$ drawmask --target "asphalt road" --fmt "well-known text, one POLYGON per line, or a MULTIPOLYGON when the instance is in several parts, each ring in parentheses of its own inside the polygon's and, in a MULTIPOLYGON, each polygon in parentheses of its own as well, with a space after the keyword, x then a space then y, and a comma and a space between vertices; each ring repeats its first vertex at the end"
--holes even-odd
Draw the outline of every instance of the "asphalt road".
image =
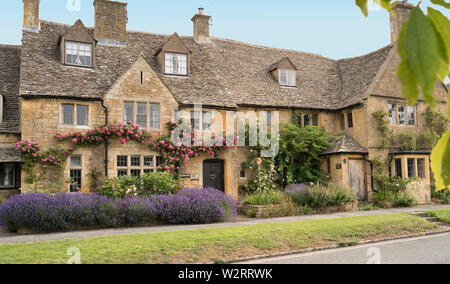
POLYGON ((408 239, 384 242, 366 245, 303 254, 246 262, 249 264, 450 264, 450 232, 444 234, 408 239))

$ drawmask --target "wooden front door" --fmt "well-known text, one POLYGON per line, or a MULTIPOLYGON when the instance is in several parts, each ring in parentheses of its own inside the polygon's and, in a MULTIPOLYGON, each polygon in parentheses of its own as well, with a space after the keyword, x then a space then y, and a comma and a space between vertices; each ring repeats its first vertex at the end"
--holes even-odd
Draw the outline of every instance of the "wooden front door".
POLYGON ((348 163, 349 185, 350 187, 356 191, 356 195, 359 201, 364 201, 367 199, 366 196, 366 188, 364 164, 364 160, 360 160, 354 159, 356 160, 349 160, 348 163))
POLYGON ((212 187, 221 191, 225 192, 224 177, 224 161, 220 160, 206 160, 203 164, 203 186, 206 187, 212 187))

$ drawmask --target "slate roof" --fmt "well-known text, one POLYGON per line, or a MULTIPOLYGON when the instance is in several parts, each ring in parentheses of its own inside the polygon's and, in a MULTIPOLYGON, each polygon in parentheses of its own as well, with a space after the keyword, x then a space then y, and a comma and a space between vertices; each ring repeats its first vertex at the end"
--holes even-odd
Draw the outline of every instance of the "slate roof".
POLYGON ((0 162, 20 162, 21 160, 20 156, 20 152, 15 149, 15 145, 6 145, 0 144, 0 162))
POLYGON ((359 153, 364 154, 368 153, 368 150, 359 144, 359 142, 355 140, 355 138, 349 134, 344 135, 337 138, 332 141, 333 146, 321 154, 324 155, 332 154, 345 153, 359 153))
MULTIPOLYGON (((180 104, 187 105, 199 103, 210 106, 234 108, 238 106, 285 107, 336 110, 360 103, 367 96, 366 91, 393 47, 389 46, 365 56, 341 60, 332 60, 315 54, 258 46, 214 37, 210 45, 197 45, 192 37, 180 37, 183 43, 191 52, 191 70, 189 78, 179 78, 160 75, 161 79, 166 84, 180 104), (281 88, 270 72, 270 67, 284 58, 288 58, 298 68, 297 88, 281 88)), ((23 35, 20 94, 97 99, 101 99, 113 84, 132 64, 141 54, 159 74, 160 68, 155 56, 171 36, 149 33, 128 31, 128 45, 124 47, 116 47, 101 45, 95 46, 95 69, 89 69, 63 66, 60 59, 59 38, 67 33, 71 26, 49 22, 41 20, 41 29, 39 33, 24 31, 23 35)), ((89 35, 93 36, 93 28, 88 28, 89 35)))
POLYGON ((0 133, 16 133, 20 132, 20 101, 19 96, 20 66, 21 50, 19 46, 0 45, 0 95, 4 95, 4 101, 3 122, 0 126, 0 133))

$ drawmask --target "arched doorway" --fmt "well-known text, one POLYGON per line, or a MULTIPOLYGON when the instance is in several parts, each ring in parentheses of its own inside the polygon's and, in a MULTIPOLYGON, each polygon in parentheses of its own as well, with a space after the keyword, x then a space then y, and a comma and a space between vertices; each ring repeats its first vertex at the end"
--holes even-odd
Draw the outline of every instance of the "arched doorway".
POLYGON ((205 160, 203 163, 203 187, 212 187, 222 191, 225 192, 224 166, 224 161, 215 159, 213 160, 205 160))

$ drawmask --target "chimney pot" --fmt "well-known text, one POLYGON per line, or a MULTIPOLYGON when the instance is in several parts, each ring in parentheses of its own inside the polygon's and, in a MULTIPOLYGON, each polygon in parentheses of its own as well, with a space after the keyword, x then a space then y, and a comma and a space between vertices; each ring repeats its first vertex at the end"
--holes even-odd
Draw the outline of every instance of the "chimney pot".
POLYGON ((204 8, 199 8, 198 11, 199 16, 200 15, 204 15, 204 8))

